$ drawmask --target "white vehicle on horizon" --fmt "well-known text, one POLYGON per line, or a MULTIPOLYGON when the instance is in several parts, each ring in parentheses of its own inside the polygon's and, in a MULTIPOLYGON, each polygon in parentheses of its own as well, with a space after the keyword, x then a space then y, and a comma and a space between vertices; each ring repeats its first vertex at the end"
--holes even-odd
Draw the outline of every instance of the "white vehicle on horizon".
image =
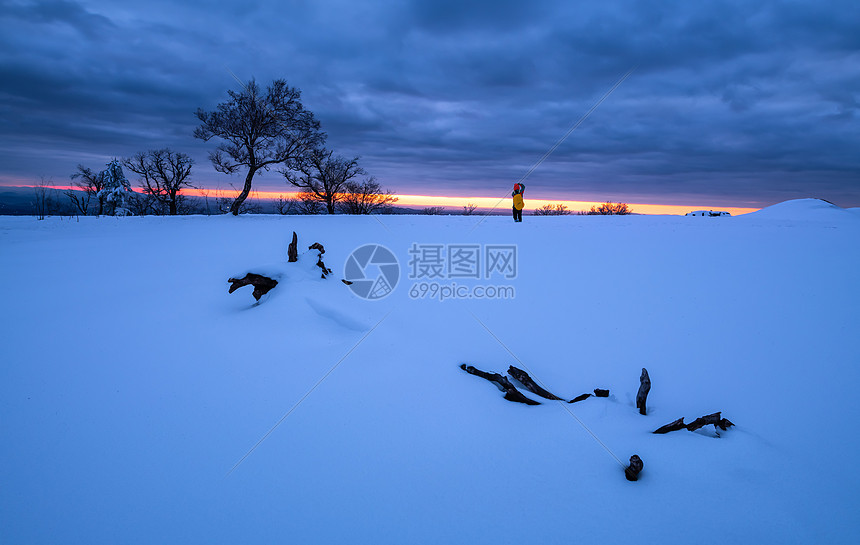
POLYGON ((700 210, 696 210, 686 214, 686 216, 695 216, 712 217, 731 216, 731 213, 726 211, 701 210, 700 210))

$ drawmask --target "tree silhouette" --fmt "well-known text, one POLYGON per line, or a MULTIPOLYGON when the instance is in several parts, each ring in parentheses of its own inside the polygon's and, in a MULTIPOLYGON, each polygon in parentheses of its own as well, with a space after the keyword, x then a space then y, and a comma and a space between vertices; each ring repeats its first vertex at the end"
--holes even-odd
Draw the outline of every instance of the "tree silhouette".
POLYGON ((174 152, 168 148, 140 152, 130 158, 124 159, 122 164, 128 170, 138 175, 144 193, 153 197, 163 208, 167 208, 169 215, 176 215, 183 200, 180 190, 184 187, 192 187, 188 179, 194 162, 190 157, 182 153, 174 152))
POLYGON ((239 91, 228 91, 230 99, 217 105, 217 110, 208 112, 198 108, 196 115, 202 124, 194 130, 194 137, 207 141, 216 136, 223 140, 209 157, 216 171, 232 174, 243 168, 247 170, 243 188, 229 210, 234 215, 238 215, 240 208, 250 193, 254 176, 260 170, 268 170, 272 165, 301 163, 302 159, 324 143, 326 135, 320 129, 320 125, 312 113, 304 108, 300 100, 302 94, 298 89, 288 86, 284 80, 278 78, 262 92, 253 79, 239 91))

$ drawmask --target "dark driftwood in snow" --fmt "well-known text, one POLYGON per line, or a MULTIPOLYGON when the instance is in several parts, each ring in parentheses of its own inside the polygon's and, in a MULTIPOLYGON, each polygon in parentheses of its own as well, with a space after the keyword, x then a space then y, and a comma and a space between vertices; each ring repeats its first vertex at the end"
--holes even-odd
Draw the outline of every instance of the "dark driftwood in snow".
POLYGON ((496 384, 499 389, 505 392, 504 398, 510 401, 519 402, 531 405, 537 405, 541 403, 525 397, 520 391, 516 389, 506 377, 497 373, 488 373, 462 363, 459 367, 468 373, 485 379, 496 384))
POLYGON ((724 431, 729 427, 735 425, 727 419, 721 418, 721 412, 717 412, 712 414, 703 416, 698 418, 686 426, 689 431, 694 431, 704 426, 712 424, 724 431))
POLYGON ((509 366, 508 374, 518 381, 528 390, 537 395, 550 400, 561 400, 563 399, 549 392, 534 382, 534 380, 529 376, 527 372, 513 366, 509 366))
POLYGON ((575 403, 586 399, 592 396, 591 395, 591 394, 586 393, 578 396, 569 401, 568 403, 575 403))
POLYGON ((629 466, 625 470, 625 474, 626 478, 630 481, 638 481, 638 476, 644 467, 644 463, 639 456, 634 454, 630 458, 630 462, 629 466))
POLYGON ((297 249, 297 236, 296 232, 293 232, 292 240, 288 247, 288 262, 297 262, 298 258, 297 249))
POLYGON ((322 260, 322 256, 320 253, 320 256, 316 265, 321 269, 322 273, 321 277, 324 279, 327 278, 327 275, 331 274, 332 270, 326 267, 323 261, 322 260))
POLYGON ((325 252, 323 245, 317 242, 316 242, 308 247, 308 250, 316 250, 319 252, 318 256, 318 260, 316 264, 321 269, 322 273, 322 278, 324 279, 333 272, 326 267, 322 259, 322 256, 325 252))
POLYGON ((653 432, 655 434, 663 434, 682 429, 686 429, 687 426, 684 422, 684 417, 681 418, 663 426, 662 426, 653 432))
POLYGON ((683 417, 675 421, 665 425, 652 432, 658 434, 663 434, 683 429, 694 431, 699 429, 707 425, 713 425, 725 431, 734 424, 727 419, 721 417, 721 412, 717 412, 712 414, 703 416, 698 418, 689 424, 685 424, 683 417))
POLYGON ((602 389, 596 388, 598 389, 594 389, 594 393, 595 397, 608 397, 609 395, 609 390, 607 389, 602 389))
POLYGON ((650 390, 651 385, 650 378, 646 369, 644 367, 640 376, 640 386, 636 398, 636 407, 638 408, 641 415, 646 415, 646 404, 647 396, 650 390))
POLYGON ((232 283, 229 289, 229 293, 233 293, 238 288, 248 285, 253 285, 254 287, 253 295, 258 302, 262 296, 275 287, 279 283, 275 280, 255 273, 249 273, 240 279, 231 278, 227 281, 232 283))

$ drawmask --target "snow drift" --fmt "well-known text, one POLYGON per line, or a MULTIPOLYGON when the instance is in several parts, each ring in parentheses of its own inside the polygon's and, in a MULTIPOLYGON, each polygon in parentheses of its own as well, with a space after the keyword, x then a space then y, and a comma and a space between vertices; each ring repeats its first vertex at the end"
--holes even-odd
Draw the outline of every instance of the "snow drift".
POLYGON ((818 201, 790 201, 746 216, 723 218, 656 216, 527 218, 519 225, 504 217, 211 217, 64 219, 0 218, 4 322, 1 358, 0 539, 3 543, 257 543, 538 543, 598 542, 607 543, 856 543, 859 537, 856 454, 860 441, 852 431, 860 406, 855 390, 860 378, 859 215, 818 201), (410 248, 414 243, 517 245, 514 299, 410 299, 410 248), (383 244, 397 255, 404 273, 393 294, 379 301, 361 300, 338 280, 350 251, 366 243, 383 244), (567 406, 544 400, 538 407, 507 402, 490 383, 460 371, 461 362, 502 374, 511 365, 526 369, 552 392, 568 399, 598 387, 611 394, 567 406), (737 425, 716 437, 712 429, 656 435, 650 432, 682 416, 688 420, 717 411, 737 425), (228 277, 267 270, 281 283, 255 306, 248 287, 227 295, 228 277), (313 251, 288 265, 285 251, 293 230, 299 234, 299 249, 321 241, 334 277, 320 280, 313 251), (652 377, 648 416, 640 416, 633 403, 642 366, 652 377), (626 481, 620 465, 636 453, 646 466, 636 483, 626 481))

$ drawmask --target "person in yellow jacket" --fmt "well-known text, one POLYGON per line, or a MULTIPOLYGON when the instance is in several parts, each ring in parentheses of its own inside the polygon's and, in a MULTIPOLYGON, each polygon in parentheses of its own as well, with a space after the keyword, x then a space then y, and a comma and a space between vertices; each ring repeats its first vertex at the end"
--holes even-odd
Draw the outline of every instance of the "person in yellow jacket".
POLYGON ((512 192, 513 202, 513 217, 515 222, 522 222, 522 211, 524 207, 523 194, 525 189, 525 185, 520 183, 516 183, 512 192))

